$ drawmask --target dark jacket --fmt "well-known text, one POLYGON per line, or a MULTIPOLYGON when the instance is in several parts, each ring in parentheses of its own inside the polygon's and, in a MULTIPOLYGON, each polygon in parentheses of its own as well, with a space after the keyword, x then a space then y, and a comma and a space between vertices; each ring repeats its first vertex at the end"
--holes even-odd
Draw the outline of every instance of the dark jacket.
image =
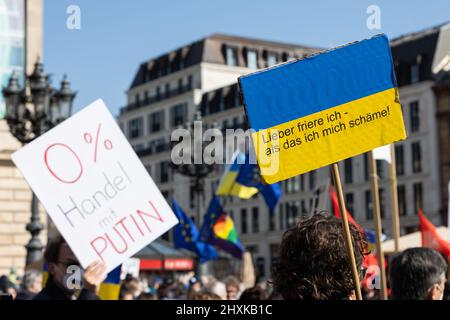
MULTIPOLYGON (((64 291, 55 284, 51 277, 50 277, 46 283, 46 285, 32 300, 72 300, 65 293, 64 291)), ((99 300, 99 297, 94 293, 85 289, 82 289, 79 296, 78 296, 77 300, 99 300)))
POLYGON ((34 296, 36 296, 37 295, 26 290, 22 290, 22 291, 18 293, 15 300, 32 300, 34 296))

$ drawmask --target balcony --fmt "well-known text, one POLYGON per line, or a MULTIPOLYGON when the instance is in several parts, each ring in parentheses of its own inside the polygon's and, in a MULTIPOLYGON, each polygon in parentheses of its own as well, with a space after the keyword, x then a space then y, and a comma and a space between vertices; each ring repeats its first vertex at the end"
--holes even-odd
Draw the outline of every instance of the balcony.
POLYGON ((198 88, 199 86, 183 85, 185 86, 178 87, 172 90, 167 91, 162 93, 158 96, 159 95, 150 96, 143 100, 128 104, 127 106, 120 108, 120 113, 121 115, 127 112, 142 108, 143 107, 174 97, 190 91, 195 88, 198 88))
POLYGON ((157 154, 170 150, 170 144, 165 142, 166 143, 162 143, 155 145, 149 147, 138 151, 135 153, 139 156, 137 157, 141 157, 157 154))

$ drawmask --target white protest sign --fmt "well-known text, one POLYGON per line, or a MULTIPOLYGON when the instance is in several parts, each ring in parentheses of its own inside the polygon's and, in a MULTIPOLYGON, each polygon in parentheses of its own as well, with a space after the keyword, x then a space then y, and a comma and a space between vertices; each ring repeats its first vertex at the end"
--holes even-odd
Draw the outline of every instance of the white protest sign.
POLYGON ((84 268, 96 260, 104 260, 109 272, 178 223, 176 217, 130 145, 102 100, 97 100, 79 112, 13 154, 12 159, 35 193, 84 268))

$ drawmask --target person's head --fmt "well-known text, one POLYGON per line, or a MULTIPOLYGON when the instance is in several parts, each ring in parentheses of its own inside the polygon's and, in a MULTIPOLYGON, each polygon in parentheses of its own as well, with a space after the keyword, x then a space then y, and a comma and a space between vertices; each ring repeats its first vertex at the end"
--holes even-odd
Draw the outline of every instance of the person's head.
POLYGON ((140 295, 142 291, 141 288, 141 284, 139 280, 133 277, 129 277, 124 281, 123 286, 126 286, 132 293, 134 298, 136 298, 140 295))
POLYGON ((391 290, 391 298, 395 300, 442 300, 446 281, 447 263, 440 253, 433 249, 427 248, 410 248, 398 254, 391 260, 389 273, 391 290))
POLYGON ((144 292, 142 293, 138 296, 137 300, 157 300, 157 298, 156 294, 148 292, 144 292))
POLYGON ((119 292, 119 300, 134 300, 134 293, 133 289, 126 285, 122 285, 119 292))
POLYGON ((214 293, 207 291, 196 292, 192 297, 191 300, 222 300, 220 296, 214 293))
POLYGON ((15 299, 17 295, 17 290, 15 285, 5 276, 1 276, 0 279, 0 293, 5 293, 11 295, 12 299, 15 299))
MULTIPOLYGON (((318 213, 309 218, 297 222, 295 226, 291 228, 284 233, 280 247, 280 253, 279 262, 273 267, 273 282, 276 293, 287 300, 343 300, 353 298, 355 286, 351 266, 349 261, 342 223, 340 219, 322 213, 318 213)), ((363 257, 367 252, 367 241, 363 233, 350 223, 350 230, 357 269, 361 272, 363 257)))
POLYGON ((42 274, 40 271, 34 270, 28 270, 30 271, 26 271, 22 279, 22 289, 31 293, 36 294, 42 289, 42 274))
POLYGON ((227 296, 227 300, 235 300, 238 298, 240 282, 239 281, 236 277, 232 276, 229 276, 225 278, 224 281, 226 288, 227 296))
POLYGON ((192 299, 193 296, 202 290, 202 285, 200 281, 196 278, 191 278, 189 281, 189 287, 187 295, 187 299, 189 300, 192 299))
POLYGON ((44 258, 48 266, 48 270, 49 276, 58 287, 69 293, 79 290, 81 286, 73 286, 73 281, 68 281, 67 277, 72 276, 72 279, 77 270, 81 274, 81 267, 78 260, 69 246, 62 236, 58 236, 49 242, 44 253, 44 258))
POLYGON ((254 286, 256 287, 249 288, 243 291, 239 299, 240 300, 266 300, 268 299, 268 295, 266 291, 264 290, 259 286, 254 286))

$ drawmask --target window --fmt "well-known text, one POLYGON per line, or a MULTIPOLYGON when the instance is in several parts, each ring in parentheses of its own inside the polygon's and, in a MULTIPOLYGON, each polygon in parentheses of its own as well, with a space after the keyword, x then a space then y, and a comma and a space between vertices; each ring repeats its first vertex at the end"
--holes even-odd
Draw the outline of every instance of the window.
POLYGON ((354 197, 353 193, 349 192, 350 193, 346 193, 345 196, 346 208, 353 217, 354 213, 354 197))
POLYGON ((227 47, 226 50, 226 61, 227 65, 232 66, 237 66, 237 49, 232 47, 227 47))
POLYGON ((175 126, 184 124, 186 122, 187 112, 187 106, 185 103, 174 106, 171 110, 172 114, 172 125, 175 126))
POLYGON ((269 213, 269 231, 274 231, 275 229, 275 214, 273 214, 269 213))
POLYGON ((352 183, 353 181, 353 175, 352 162, 352 158, 349 158, 344 161, 344 172, 345 174, 344 179, 345 183, 352 183))
POLYGON ((365 191, 365 206, 366 216, 366 220, 372 220, 373 218, 373 213, 371 192, 372 191, 369 190, 365 191))
POLYGON ((194 76, 190 75, 188 77, 188 90, 191 90, 193 86, 193 77, 194 76))
POLYGON ((316 179, 315 173, 316 173, 315 171, 311 171, 309 174, 309 188, 310 190, 314 190, 315 186, 315 177, 316 179))
POLYGON ((305 175, 301 175, 300 178, 300 190, 303 191, 304 191, 305 183, 304 184, 304 179, 305 175))
POLYGON ((170 97, 170 83, 166 83, 165 86, 165 96, 166 98, 170 97))
POLYGON ((379 179, 382 179, 383 177, 383 168, 384 162, 383 160, 379 160, 377 159, 376 161, 377 175, 379 179))
POLYGON ((380 207, 380 214, 381 218, 384 218, 385 214, 385 205, 386 201, 385 200, 385 196, 384 189, 380 188, 379 189, 380 207))
POLYGON ((395 148, 396 166, 397 174, 400 175, 404 175, 405 171, 404 164, 404 146, 402 145, 396 145, 395 148))
POLYGON ((259 231, 259 208, 257 207, 253 207, 252 210, 252 229, 253 233, 258 233, 259 231))
POLYGON ((279 226, 280 230, 283 230, 284 228, 284 204, 280 204, 279 207, 279 226))
POLYGON ((183 91, 183 81, 180 77, 180 79, 178 79, 178 93, 182 93, 183 91))
POLYGON ((136 106, 139 106, 140 104, 140 96, 138 92, 136 95, 135 93, 135 102, 136 106))
POLYGON ((277 64, 277 54, 275 53, 268 53, 267 60, 267 67, 270 67, 276 64, 277 64))
POLYGON ((169 181, 169 162, 165 161, 160 163, 160 181, 161 183, 165 183, 169 181))
POLYGON ((416 63, 416 64, 411 65, 411 70, 410 68, 411 74, 411 84, 413 84, 419 82, 420 78, 420 64, 416 63))
POLYGON ((415 214, 419 213, 418 212, 418 211, 423 209, 423 193, 422 184, 420 183, 416 183, 413 185, 414 195, 414 206, 415 214))
POLYGON ((247 67, 253 69, 257 69, 258 67, 258 58, 257 51, 255 50, 248 50, 247 53, 247 67))
POLYGON ((399 185, 397 186, 398 202, 398 208, 399 216, 406 216, 407 211, 406 194, 405 186, 403 185, 399 185))
POLYGON ((144 93, 144 104, 148 104, 149 100, 149 92, 146 90, 144 93))
POLYGON ((161 89, 158 85, 158 87, 156 87, 156 100, 160 101, 159 100, 161 99, 161 89))
POLYGON ((195 186, 191 185, 190 184, 189 193, 189 205, 191 209, 194 209, 195 207, 195 186))
POLYGON ((363 157, 364 165, 364 177, 365 181, 369 180, 369 169, 368 154, 366 153, 365 152, 363 156, 364 158, 363 157))
POLYGON ((247 234, 248 230, 247 219, 247 209, 243 208, 242 210, 241 208, 241 233, 243 234, 247 234))
POLYGON ((164 111, 157 111, 159 112, 155 112, 149 115, 149 133, 152 133, 157 132, 162 130, 164 126, 163 125, 163 121, 164 111))
POLYGON ((420 144, 419 142, 415 142, 411 144, 412 148, 412 163, 413 173, 417 173, 421 172, 422 169, 421 164, 421 149, 420 144))
POLYGON ((411 133, 413 133, 419 131, 420 125, 419 110, 419 106, 418 101, 414 101, 409 104, 410 110, 410 129, 411 133))
POLYGON ((141 136, 142 134, 143 123, 143 119, 141 118, 137 118, 130 120, 128 124, 129 130, 129 137, 132 138, 136 138, 141 136))

